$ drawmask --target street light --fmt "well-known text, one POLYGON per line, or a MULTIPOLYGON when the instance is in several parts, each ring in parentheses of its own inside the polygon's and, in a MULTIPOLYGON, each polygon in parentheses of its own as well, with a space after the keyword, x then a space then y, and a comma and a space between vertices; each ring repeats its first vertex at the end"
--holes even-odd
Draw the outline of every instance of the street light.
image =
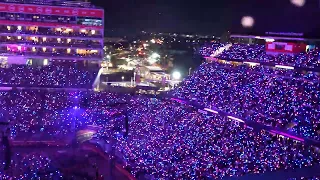
POLYGON ((172 76, 174 80, 179 80, 181 77, 181 73, 177 71, 176 71, 172 73, 172 76))
POLYGON ((153 53, 151 56, 151 58, 157 59, 155 58, 160 58, 160 55, 158 53, 153 53))

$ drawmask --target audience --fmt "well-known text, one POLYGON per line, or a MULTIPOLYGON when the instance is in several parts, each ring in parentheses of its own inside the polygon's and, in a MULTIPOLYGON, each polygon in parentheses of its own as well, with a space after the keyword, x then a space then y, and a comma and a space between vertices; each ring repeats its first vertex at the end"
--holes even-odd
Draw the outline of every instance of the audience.
POLYGON ((197 112, 191 107, 153 99, 138 98, 131 106, 129 111, 130 121, 130 132, 127 138, 119 137, 117 148, 123 155, 128 169, 137 177, 147 174, 150 179, 221 179, 227 177, 237 177, 252 173, 258 173, 311 166, 319 163, 320 157, 312 147, 307 147, 300 143, 272 135, 264 131, 256 132, 244 126, 218 116, 208 116, 197 112))
POLYGON ((219 54, 215 54, 218 48, 212 48, 215 47, 220 47, 224 45, 215 43, 211 46, 205 46, 200 49, 200 54, 207 57, 214 54, 216 58, 227 60, 232 60, 251 61, 263 63, 268 63, 282 65, 286 65, 299 67, 320 68, 320 55, 318 49, 312 50, 306 53, 292 54, 271 54, 267 53, 265 49, 265 45, 251 44, 234 44, 229 48, 227 48, 219 54))
POLYGON ((77 88, 92 88, 93 82, 98 73, 98 69, 89 70, 84 68, 78 68, 71 66, 55 65, 51 65, 40 67, 36 67, 24 65, 11 65, 10 67, 6 67, 0 68, 0 84, 6 86, 29 87, 49 87, 53 88, 58 87, 63 87, 68 88, 72 87, 77 88))
POLYGON ((244 119, 259 122, 271 126, 288 129, 309 138, 320 139, 320 120, 319 122, 320 112, 319 108, 320 101, 319 76, 312 73, 303 74, 292 71, 287 71, 262 67, 251 67, 243 65, 233 65, 214 63, 200 65, 202 66, 191 76, 186 79, 173 93, 174 96, 185 99, 194 100, 207 107, 215 107, 221 110, 244 119))
MULTIPOLYGON (((0 91, 0 111, 10 124, 12 140, 31 140, 36 141, 51 140, 63 142, 74 139, 77 131, 87 127, 97 127, 97 133, 93 135, 95 140, 102 141, 115 148, 115 154, 127 169, 137 178, 158 179, 222 179, 228 177, 239 177, 248 174, 254 174, 313 166, 319 164, 320 158, 319 149, 261 130, 256 131, 246 125, 237 123, 225 117, 198 112, 196 108, 186 104, 182 105, 171 101, 137 95, 121 94, 83 90, 91 87, 98 71, 71 66, 53 65, 39 67, 12 65, 13 66, 0 68, 0 82, 2 86, 74 88, 79 90, 47 90, 32 89, 0 91), (127 119, 129 124, 129 134, 124 133, 127 119)), ((248 121, 254 121, 266 125, 286 129, 309 138, 320 140, 320 93, 319 74, 312 72, 301 72, 261 66, 250 66, 238 64, 211 62, 203 64, 190 76, 183 81, 171 94, 175 97, 196 102, 206 107, 220 110, 248 121)), ((45 154, 32 152, 23 154, 13 154, 11 166, 11 170, 7 172, 0 171, 0 179, 62 179, 63 175, 50 157, 45 154)), ((248 58, 267 62, 286 63, 310 67, 317 57, 313 52, 292 57, 281 55, 274 57, 264 55, 264 46, 254 45, 234 45, 220 54, 223 58, 244 60, 248 58)), ((223 46, 216 44, 203 52, 209 54, 223 46)))

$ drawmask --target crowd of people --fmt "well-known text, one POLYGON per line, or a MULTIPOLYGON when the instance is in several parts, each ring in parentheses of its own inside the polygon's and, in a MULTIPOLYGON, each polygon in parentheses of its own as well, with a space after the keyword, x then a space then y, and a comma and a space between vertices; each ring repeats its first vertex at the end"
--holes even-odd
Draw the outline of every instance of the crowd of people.
POLYGON ((320 102, 319 75, 312 73, 299 73, 297 72, 258 66, 253 67, 242 65, 223 64, 216 62, 201 65, 199 69, 191 76, 186 79, 173 93, 174 96, 189 100, 193 100, 207 107, 214 107, 231 114, 245 119, 263 123, 263 124, 281 128, 286 128, 297 133, 310 138, 320 139, 320 120, 319 122, 320 113, 319 106, 320 102))
MULTIPOLYGON (((3 163, 0 164, 0 180, 8 180, 12 179, 17 180, 43 180, 57 180, 70 179, 74 180, 93 179, 97 180, 102 179, 103 175, 107 169, 105 166, 105 159, 98 156, 93 152, 82 147, 76 149, 72 149, 67 147, 42 147, 14 147, 14 153, 11 158, 11 167, 3 172, 3 163)), ((0 160, 2 160, 3 156, 0 156, 0 160)))
POLYGON ((36 67, 24 65, 12 65, 0 68, 0 84, 4 86, 29 87, 41 87, 56 88, 60 87, 67 88, 73 87, 74 88, 92 88, 93 83, 98 73, 98 69, 77 68, 73 66, 53 65, 44 66, 40 67, 36 67))
MULTIPOLYGON (((111 139, 116 138, 115 146, 118 156, 127 168, 134 176, 161 179, 204 179, 242 176, 248 174, 312 166, 319 163, 320 157, 315 148, 304 146, 303 144, 279 137, 264 131, 257 132, 248 127, 221 116, 211 116, 200 113, 193 107, 188 105, 181 105, 168 100, 164 100, 136 95, 135 96, 103 92, 83 91, 59 91, 37 90, 17 90, 0 93, 0 104, 3 111, 10 121, 12 139, 21 140, 28 136, 27 140, 64 140, 83 127, 90 126, 100 127, 93 138, 107 142, 111 139), (129 121, 129 131, 128 136, 122 135, 124 129, 126 116, 129 121)), ((25 167, 20 164, 16 171, 12 172, 16 177, 34 177, 33 168, 37 168, 37 173, 44 171, 48 172, 52 166, 50 158, 37 154, 31 154, 32 158, 25 167), (27 169, 29 173, 23 173, 27 169)), ((60 172, 56 171, 51 174, 42 174, 48 176, 57 177, 62 176, 60 172)))
MULTIPOLYGON (((9 122, 10 132, 10 137, 13 142, 42 142, 57 142, 60 144, 71 144, 76 140, 80 141, 77 132, 83 129, 88 129, 92 127, 98 127, 94 136, 99 140, 108 140, 113 136, 115 132, 121 132, 124 127, 125 109, 125 104, 129 95, 121 95, 105 92, 83 91, 47 90, 22 90, 0 91, 0 106, 1 122, 9 122)), ((3 170, 5 164, 0 163, 0 179, 55 179, 53 180, 63 179, 67 175, 61 173, 56 163, 52 162, 52 155, 46 155, 40 152, 42 148, 35 147, 34 149, 20 153, 13 150, 11 165, 9 170, 3 170)), ((4 158, 3 154, 0 159, 4 158)))
POLYGON ((0 100, 1 112, 8 121, 10 121, 12 137, 15 139, 26 139, 26 138, 34 140, 57 140, 61 138, 70 135, 78 129, 90 125, 102 127, 98 133, 98 135, 109 135, 113 129, 121 128, 124 124, 122 119, 125 117, 124 109, 122 104, 126 102, 127 95, 116 96, 116 94, 108 93, 99 93, 91 91, 80 91, 76 92, 68 91, 26 90, 19 90, 15 91, 6 91, 0 92, 0 100))
MULTIPOLYGON (((311 50, 307 53, 303 52, 296 54, 267 54, 265 45, 253 44, 233 44, 231 47, 227 48, 218 55, 217 54, 216 58, 227 60, 232 60, 251 61, 263 63, 268 63, 293 66, 298 67, 320 68, 320 55, 318 49, 311 50)), ((205 46, 200 50, 200 54, 207 57, 214 53, 218 49, 212 47, 219 47, 224 45, 222 44, 220 45, 215 43, 211 46, 205 46)))
POLYGON ((320 154, 316 152, 313 147, 307 147, 300 143, 272 135, 265 131, 257 132, 242 124, 238 124, 226 118, 218 116, 210 116, 200 113, 188 105, 184 105, 176 104, 170 101, 164 101, 156 99, 138 98, 131 106, 129 111, 130 127, 131 130, 127 138, 119 137, 117 149, 122 153, 129 170, 137 177, 147 174, 147 178, 162 179, 221 179, 227 177, 235 177, 242 176, 246 174, 259 173, 312 166, 319 163, 320 154))
POLYGON ((216 51, 220 48, 224 46, 225 46, 225 44, 219 43, 214 43, 207 45, 200 48, 200 53, 202 56, 209 57, 214 54, 215 54, 216 51))
MULTIPOLYGON (((89 90, 15 89, 8 91, 0 91, 0 120, 6 120, 10 123, 11 136, 12 140, 26 140, 39 141, 50 140, 71 142, 79 130, 88 127, 94 127, 96 131, 93 135, 94 139, 108 143, 113 142, 111 146, 115 147, 116 155, 127 169, 137 178, 143 176, 148 179, 218 179, 243 176, 247 174, 254 174, 313 166, 319 164, 320 160, 319 149, 264 131, 257 131, 245 125, 219 115, 210 115, 200 112, 193 106, 159 98, 151 98, 146 96, 103 92, 96 92, 89 90), (128 120, 128 134, 124 133, 126 129, 126 120, 128 120)), ((240 64, 215 62, 204 63, 190 76, 183 81, 178 88, 171 92, 174 97, 196 102, 206 107, 223 111, 245 120, 258 122, 270 126, 284 128, 307 137, 320 140, 320 96, 320 76, 316 73, 240 64)), ((98 70, 90 70, 68 66, 52 65, 36 68, 31 66, 14 65, 0 69, 0 84, 13 86, 36 87, 90 88, 98 70)), ((14 153, 11 167, 16 170, 4 173, 0 169, 0 178, 16 177, 18 179, 28 179, 37 178, 39 172, 53 172, 40 174, 45 178, 58 179, 62 176, 61 172, 56 170, 50 158, 42 154, 32 153, 21 155, 14 153)))
MULTIPOLYGON (((23 154, 15 154, 12 158, 11 169, 5 172, 0 171, 0 178, 4 180, 14 179, 21 180, 28 179, 32 180, 41 179, 50 179, 55 180, 62 179, 62 173, 58 170, 56 168, 52 162, 52 159, 45 154, 43 153, 25 153, 23 154)), ((2 164, 0 164, 0 168, 3 169, 2 164)))

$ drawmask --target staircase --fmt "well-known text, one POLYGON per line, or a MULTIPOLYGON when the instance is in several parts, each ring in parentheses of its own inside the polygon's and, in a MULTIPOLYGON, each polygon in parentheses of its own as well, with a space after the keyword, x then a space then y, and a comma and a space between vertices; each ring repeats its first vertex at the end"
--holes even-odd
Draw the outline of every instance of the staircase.
POLYGON ((222 52, 229 49, 232 45, 231 43, 229 44, 228 44, 224 46, 219 48, 219 49, 214 52, 215 53, 210 56, 214 58, 218 56, 222 53, 222 52))
POLYGON ((97 75, 92 85, 93 88, 99 88, 100 81, 100 77, 103 72, 105 68, 101 67, 99 70, 97 75))

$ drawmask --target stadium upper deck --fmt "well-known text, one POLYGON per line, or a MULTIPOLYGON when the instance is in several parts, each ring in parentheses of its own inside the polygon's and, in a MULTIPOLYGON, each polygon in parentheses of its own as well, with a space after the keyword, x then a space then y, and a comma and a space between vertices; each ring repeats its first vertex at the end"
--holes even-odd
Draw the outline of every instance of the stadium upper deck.
POLYGON ((84 3, 65 1, 56 1, 36 0, 32 1, 20 0, 7 1, 0 2, 0 62, 6 61, 10 64, 26 64, 28 61, 31 62, 39 61, 45 64, 52 60, 101 60, 103 48, 104 10, 96 8, 88 3, 84 3))

